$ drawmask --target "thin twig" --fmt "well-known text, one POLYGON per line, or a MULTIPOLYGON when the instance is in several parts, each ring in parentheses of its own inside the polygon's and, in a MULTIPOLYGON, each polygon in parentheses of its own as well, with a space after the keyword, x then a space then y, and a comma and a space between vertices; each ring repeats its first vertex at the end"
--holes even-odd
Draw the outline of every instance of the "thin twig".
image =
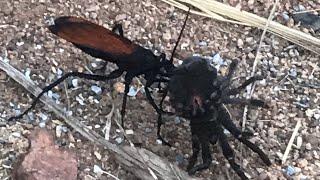
POLYGON ((301 119, 298 119, 298 120, 295 127, 291 137, 289 141, 283 156, 282 159, 282 164, 284 164, 287 158, 292 147, 293 143, 294 140, 297 135, 298 131, 301 126, 301 119))
POLYGON ((291 13, 293 14, 299 14, 311 12, 315 12, 320 11, 320 9, 316 9, 312 10, 307 10, 295 12, 291 13))
POLYGON ((134 144, 132 142, 126 135, 126 133, 122 126, 120 125, 119 121, 119 117, 121 117, 119 110, 117 108, 116 112, 117 118, 114 118, 114 122, 115 122, 120 131, 121 132, 122 132, 124 136, 127 140, 129 143, 131 147, 135 148, 134 144))
POLYGON ((67 111, 71 110, 70 109, 70 107, 71 105, 68 91, 67 82, 65 81, 63 82, 66 96, 67 100, 67 111))
POLYGON ((111 120, 114 113, 114 104, 112 104, 112 108, 111 110, 106 117, 106 123, 104 129, 103 127, 103 131, 105 135, 105 139, 109 141, 110 134, 111 124, 111 120))
MULTIPOLYGON (((237 24, 250 26, 249 24, 237 21, 230 20, 225 18, 224 17, 212 12, 203 12, 192 10, 190 10, 190 13, 193 14, 207 17, 216 19, 220 21, 232 23, 237 24)), ((184 4, 178 2, 174 0, 161 0, 164 2, 176 7, 178 7, 183 10, 187 12, 189 7, 184 5, 184 4)))
POLYGON ((112 174, 106 171, 103 171, 104 174, 106 174, 111 177, 117 180, 121 180, 119 178, 112 174))

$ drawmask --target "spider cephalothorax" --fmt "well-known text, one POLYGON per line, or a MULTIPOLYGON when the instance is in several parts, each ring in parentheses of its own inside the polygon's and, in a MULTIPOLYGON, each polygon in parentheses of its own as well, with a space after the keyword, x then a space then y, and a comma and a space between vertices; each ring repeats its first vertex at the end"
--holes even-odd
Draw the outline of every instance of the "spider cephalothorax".
POLYGON ((209 147, 209 143, 214 144, 218 142, 222 149, 224 155, 227 159, 231 166, 242 179, 247 179, 243 171, 235 161, 234 152, 228 143, 226 135, 224 133, 223 128, 227 129, 234 137, 246 145, 253 151, 257 153, 266 165, 272 165, 266 154, 256 145, 246 139, 253 134, 240 131, 233 122, 227 110, 223 104, 245 104, 265 107, 264 101, 253 99, 249 100, 238 98, 231 98, 230 95, 236 95, 246 86, 255 81, 261 79, 260 77, 253 77, 249 79, 237 88, 230 88, 232 74, 233 74, 236 67, 236 61, 233 61, 230 66, 228 76, 222 77, 217 75, 217 70, 209 64, 209 60, 198 57, 190 57, 185 60, 181 66, 176 69, 171 78, 169 84, 169 92, 170 100, 177 114, 190 120, 190 124, 192 136, 192 144, 193 154, 190 159, 187 169, 189 174, 193 174, 197 171, 208 168, 211 163, 212 159, 209 147), (195 165, 200 148, 202 151, 202 157, 203 163, 196 166, 195 165))
POLYGON ((184 60, 183 64, 174 71, 173 75, 170 80, 169 85, 170 100, 176 111, 180 115, 186 118, 195 117, 201 114, 206 112, 205 108, 206 103, 204 101, 209 99, 212 92, 216 91, 214 84, 217 76, 217 72, 215 68, 211 66, 208 60, 198 57, 191 57, 184 60))

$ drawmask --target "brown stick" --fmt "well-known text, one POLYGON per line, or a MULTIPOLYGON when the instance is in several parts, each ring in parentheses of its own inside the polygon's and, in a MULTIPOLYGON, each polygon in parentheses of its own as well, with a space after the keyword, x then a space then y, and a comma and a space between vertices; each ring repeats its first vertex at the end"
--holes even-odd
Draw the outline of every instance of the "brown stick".
MULTIPOLYGON (((107 141, 101 136, 95 132, 87 128, 76 118, 71 116, 67 116, 63 109, 48 97, 45 95, 41 97, 41 101, 49 107, 54 113, 65 121, 69 125, 82 135, 87 139, 98 145, 102 146, 107 149, 116 156, 116 157, 126 170, 130 171, 138 177, 142 179, 150 180, 151 179, 167 179, 171 180, 176 179, 191 179, 191 177, 187 175, 187 173, 181 170, 176 166, 163 159, 157 155, 147 150, 142 148, 138 148, 127 146, 118 146, 107 141)), ((30 79, 26 78, 23 74, 7 63, 0 57, 0 68, 4 71, 13 79, 23 86, 24 88, 35 96, 41 92, 41 89, 34 84, 30 79)))

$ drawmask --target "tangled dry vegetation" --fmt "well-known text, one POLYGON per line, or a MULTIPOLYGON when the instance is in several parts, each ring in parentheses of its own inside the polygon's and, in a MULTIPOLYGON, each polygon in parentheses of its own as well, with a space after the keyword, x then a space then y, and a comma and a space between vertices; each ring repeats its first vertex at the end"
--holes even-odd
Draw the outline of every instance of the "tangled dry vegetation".
MULTIPOLYGON (((252 96, 265 100, 269 103, 270 109, 249 109, 243 117, 243 106, 227 106, 235 122, 239 127, 245 117, 246 121, 245 127, 256 134, 251 140, 259 145, 270 157, 273 163, 272 167, 266 167, 248 150, 235 141, 231 143, 244 170, 254 179, 320 179, 320 106, 320 73, 319 52, 312 52, 300 46, 267 32, 264 37, 260 47, 260 54, 255 73, 266 76, 265 80, 257 83, 252 96), (283 157, 287 147, 291 147, 287 157, 283 157)), ((51 18, 64 15, 81 16, 110 28, 116 21, 123 24, 125 36, 143 46, 170 55, 183 23, 185 12, 161 1, 149 0, 114 0, 110 1, 78 0, 19 0, 19 1, 0 1, 0 34, 1 60, 7 61, 41 87, 47 85, 62 74, 71 71, 87 72, 100 66, 102 62, 84 54, 70 44, 50 34, 46 27, 46 21, 51 18)), ((78 179, 111 179, 104 171, 123 179, 136 179, 135 175, 118 163, 113 153, 91 142, 86 139, 40 103, 21 123, 11 124, 5 123, 7 118, 22 111, 30 104, 32 97, 25 89, 8 76, 5 72, 0 70, 0 179, 8 179, 13 165, 28 148, 28 136, 36 126, 48 129, 55 133, 55 144, 63 149, 74 151, 78 159, 78 179)), ((256 28, 213 20, 209 18, 192 14, 189 19, 175 57, 177 61, 194 54, 216 58, 213 53, 218 53, 222 57, 219 72, 224 75, 231 59, 236 59, 240 61, 235 80, 236 84, 251 75, 262 31, 256 28)), ((87 128, 105 137, 106 119, 111 119, 110 142, 122 146, 128 144, 115 122, 118 118, 122 100, 123 78, 103 83, 77 79, 70 79, 53 90, 51 96, 58 103, 71 111, 73 116, 78 117, 87 128)), ((173 146, 171 148, 160 145, 156 140, 156 114, 147 102, 143 91, 137 91, 141 86, 140 79, 135 79, 132 85, 132 96, 128 99, 126 120, 127 136, 129 140, 182 168, 186 168, 187 160, 191 153, 191 145, 189 125, 185 119, 176 117, 167 117, 167 122, 163 129, 163 134, 173 146)), ((291 11, 319 9, 320 1, 279 1, 279 5, 275 10, 274 20, 284 25, 307 33, 319 39, 319 33, 313 31, 317 26, 304 26, 295 23, 291 11)), ((213 164, 211 168, 193 176, 205 179, 237 179, 218 147, 214 147, 213 164)), ((273 6, 270 0, 260 0, 238 1, 231 0, 224 3, 258 15, 267 19, 273 6)), ((165 103, 167 110, 171 110, 167 99, 165 103)), ((109 72, 116 67, 109 65, 107 71, 109 72)))

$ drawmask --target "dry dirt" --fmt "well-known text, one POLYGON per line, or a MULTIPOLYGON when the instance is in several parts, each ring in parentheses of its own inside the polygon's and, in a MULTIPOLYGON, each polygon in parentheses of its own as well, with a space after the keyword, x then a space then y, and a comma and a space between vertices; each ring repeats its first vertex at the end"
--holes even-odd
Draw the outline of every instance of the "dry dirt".
MULTIPOLYGON (((273 163, 271 167, 265 167, 259 157, 244 147, 241 155, 240 144, 229 135, 230 142, 235 150, 238 162, 242 159, 242 166, 246 173, 254 179, 320 179, 320 106, 320 83, 319 56, 271 34, 267 33, 261 50, 262 59, 257 68, 257 74, 265 75, 266 79, 258 83, 253 96, 266 100, 270 105, 271 109, 249 109, 247 128, 256 134, 251 140, 258 144, 270 157, 273 163), (287 161, 281 166, 280 160, 286 148, 294 128, 299 119, 302 123, 287 161), (295 173, 288 176, 287 167, 293 168, 295 173)), ((27 75, 41 87, 46 86, 60 75, 70 71, 88 72, 88 68, 93 70, 99 61, 83 53, 70 44, 49 33, 46 27, 47 18, 66 15, 81 16, 110 28, 116 21, 123 24, 125 36, 144 47, 166 53, 169 57, 183 23, 185 13, 161 1, 151 0, 113 0, 109 1, 77 0, 10 0, 0 2, 0 37, 1 57, 7 57, 11 65, 27 75)), ((120 164, 114 161, 111 154, 87 141, 48 110, 40 103, 21 123, 11 124, 5 123, 7 118, 27 108, 33 97, 23 88, 0 70, 0 179, 9 179, 12 165, 20 154, 26 152, 28 145, 26 137, 37 126, 45 127, 56 133, 56 144, 75 152, 79 159, 79 170, 78 179, 112 179, 106 175, 99 176, 93 170, 96 165, 122 179, 136 179, 133 175, 122 169, 120 164)), ((236 75, 237 85, 250 75, 254 58, 262 31, 254 28, 219 22, 211 19, 191 15, 178 48, 176 58, 180 60, 195 53, 208 56, 218 52, 229 65, 231 59, 236 59, 240 61, 236 75)), ((136 96, 128 99, 125 128, 134 130, 132 141, 141 143, 143 147, 172 162, 185 169, 191 150, 190 135, 188 121, 181 118, 168 118, 162 133, 174 147, 170 148, 158 144, 156 140, 156 113, 148 103, 143 92, 139 92, 136 96)), ((105 117, 110 111, 113 103, 117 111, 121 108, 122 96, 114 87, 115 82, 123 82, 123 77, 119 79, 102 83, 79 79, 77 87, 68 88, 69 97, 67 99, 63 83, 53 90, 55 96, 59 95, 59 103, 73 111, 73 115, 82 118, 82 122, 102 135, 105 124, 105 117), (103 93, 97 94, 90 89, 94 85, 101 87, 103 93)), ((214 161, 210 168, 194 175, 206 179, 238 179, 217 146, 212 148, 214 161)), ((267 18, 272 5, 268 0, 263 1, 251 0, 242 4, 243 9, 267 18)), ((280 13, 294 9, 299 3, 307 9, 318 9, 320 1, 281 1, 281 7, 275 12, 280 13)), ((235 123, 240 127, 243 110, 242 106, 229 106, 235 123)), ((111 141, 116 143, 121 141, 117 127, 113 121, 111 132, 111 141)), ((238 5, 236 1, 224 1, 234 6, 238 5)), ((116 67, 110 64, 107 70, 109 72, 116 67)), ((286 24, 293 27, 291 19, 286 24)), ((277 17, 276 21, 283 22, 282 18, 277 17)), ((71 86, 72 78, 66 84, 71 86)), ((134 85, 140 84, 136 78, 134 85)), ((113 119, 119 119, 116 114, 113 119)), ((166 100, 166 106, 170 109, 166 100)), ((225 68, 221 68, 222 73, 225 68)))

